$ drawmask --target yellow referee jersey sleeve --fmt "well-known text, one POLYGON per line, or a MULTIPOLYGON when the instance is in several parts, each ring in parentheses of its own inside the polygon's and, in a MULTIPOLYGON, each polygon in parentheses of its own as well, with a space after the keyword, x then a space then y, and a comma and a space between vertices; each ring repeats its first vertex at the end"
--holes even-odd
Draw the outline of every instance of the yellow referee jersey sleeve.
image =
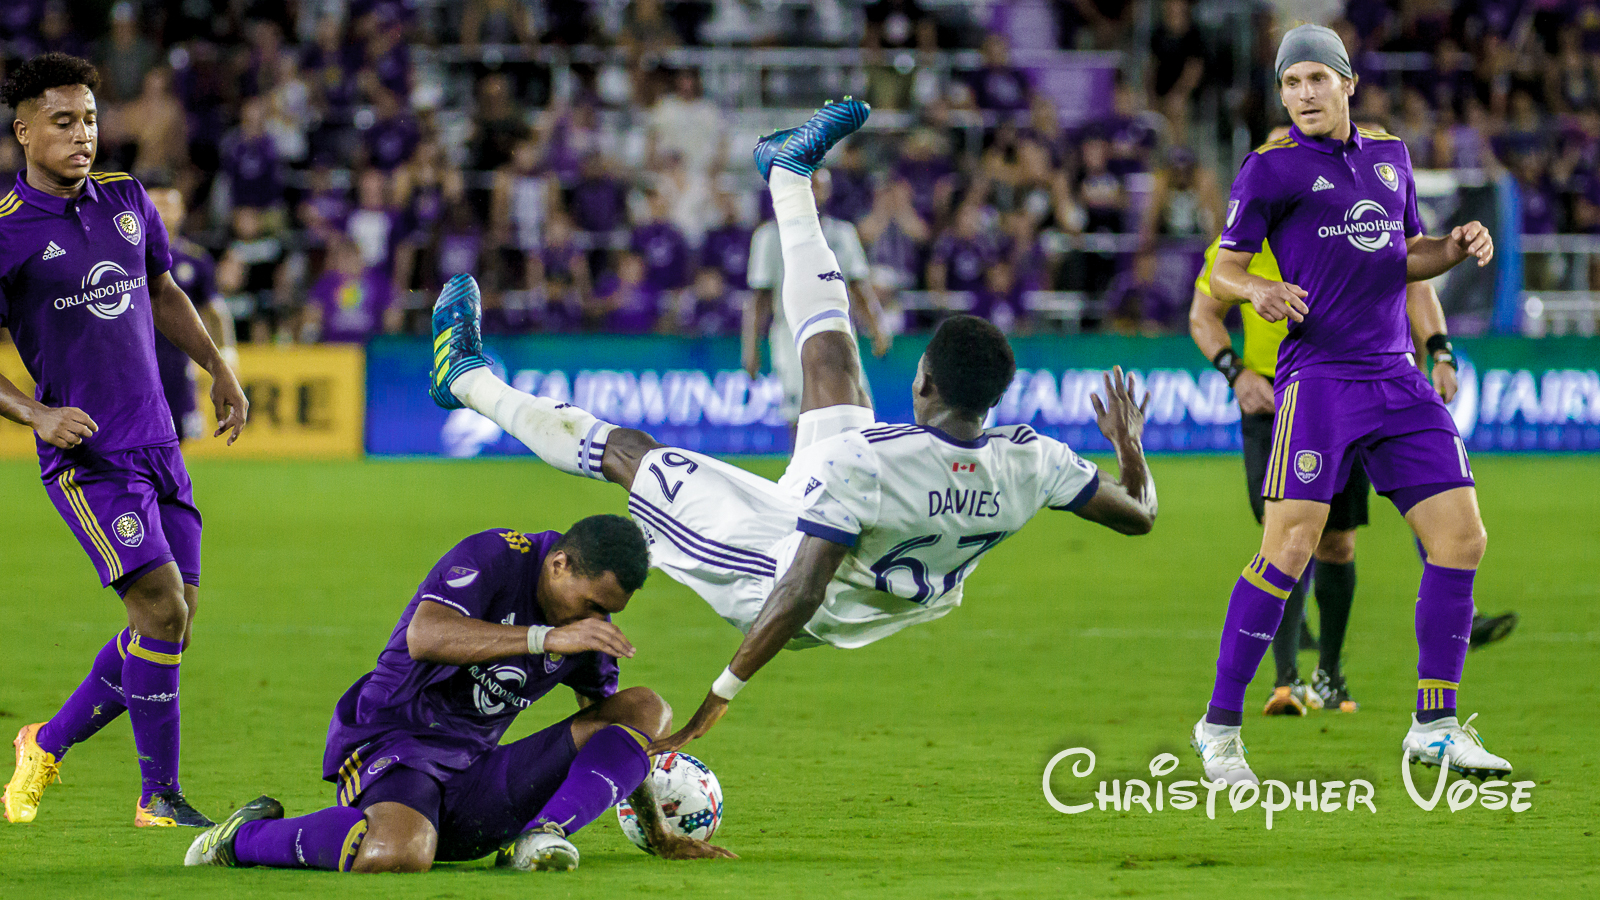
MULTIPOLYGON (((1240 305, 1244 334, 1244 347, 1239 360, 1249 369, 1269 378, 1275 375, 1279 346, 1287 333, 1288 319, 1272 324, 1261 318, 1249 303, 1240 305)), ((1248 273, 1272 280, 1281 281, 1283 277, 1269 244, 1264 240, 1260 252, 1254 254, 1247 268, 1248 273)), ((1220 234, 1205 251, 1203 266, 1195 282, 1195 288, 1209 297, 1213 296, 1210 287, 1212 269, 1220 244, 1220 234)))

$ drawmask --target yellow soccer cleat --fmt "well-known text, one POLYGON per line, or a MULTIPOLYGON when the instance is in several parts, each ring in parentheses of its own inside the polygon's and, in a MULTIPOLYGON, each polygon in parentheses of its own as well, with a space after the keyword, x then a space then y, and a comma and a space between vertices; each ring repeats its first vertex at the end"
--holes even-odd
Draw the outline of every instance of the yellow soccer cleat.
POLYGON ((28 823, 34 820, 45 787, 59 781, 59 762, 55 756, 45 751, 38 745, 36 736, 43 723, 34 723, 23 727, 15 737, 16 763, 15 770, 4 791, 4 809, 6 821, 13 823, 28 823))

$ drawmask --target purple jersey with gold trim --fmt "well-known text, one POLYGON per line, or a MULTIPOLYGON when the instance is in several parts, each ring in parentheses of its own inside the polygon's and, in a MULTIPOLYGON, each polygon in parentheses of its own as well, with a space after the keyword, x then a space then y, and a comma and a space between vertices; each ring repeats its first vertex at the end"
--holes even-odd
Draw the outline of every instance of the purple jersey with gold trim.
POLYGON ((25 173, 18 175, 14 189, 0 199, 0 325, 9 329, 28 372, 37 384, 35 399, 50 407, 80 407, 99 425, 99 431, 69 451, 38 441, 42 475, 47 481, 67 466, 83 464, 121 450, 178 443, 158 371, 148 282, 172 268, 167 232, 142 185, 128 174, 93 173, 73 201, 47 194, 26 184, 25 173))
POLYGON ((1294 127, 1288 136, 1267 143, 1247 156, 1233 185, 1220 247, 1250 253, 1260 252, 1263 241, 1269 241, 1285 280, 1306 290, 1309 310, 1302 323, 1292 323, 1279 351, 1279 378, 1305 375, 1362 380, 1394 377, 1412 365, 1406 354, 1413 348, 1405 307, 1407 239, 1422 233, 1410 160, 1404 141, 1389 134, 1354 128, 1348 141, 1307 137, 1294 127))
POLYGON ((482 754, 494 748, 517 714, 560 684, 596 701, 617 691, 618 671, 616 659, 602 653, 524 655, 466 667, 416 661, 409 654, 406 632, 420 602, 436 602, 471 617, 494 623, 524 626, 547 624, 535 595, 544 558, 563 535, 557 532, 526 534, 507 528, 476 533, 457 544, 433 567, 402 614, 373 671, 359 679, 338 702, 329 730, 324 761, 324 779, 334 781, 343 762, 354 752, 379 737, 406 735, 425 748, 436 778, 462 771, 482 754))

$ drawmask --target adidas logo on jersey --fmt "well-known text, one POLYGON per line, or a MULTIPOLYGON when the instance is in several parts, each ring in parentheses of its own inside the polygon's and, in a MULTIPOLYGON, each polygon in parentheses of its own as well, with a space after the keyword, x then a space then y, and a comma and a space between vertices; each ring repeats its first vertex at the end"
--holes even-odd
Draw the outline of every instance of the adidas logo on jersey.
POLYGON ((47 261, 63 255, 67 252, 52 240, 45 249, 42 256, 43 260, 47 261))
POLYGON ((1319 175, 1314 183, 1312 190, 1316 192, 1325 190, 1334 189, 1335 185, 1323 176, 1319 175))
POLYGON ((822 483, 817 479, 813 477, 809 481, 803 493, 803 496, 807 496, 816 489, 821 487, 822 483))

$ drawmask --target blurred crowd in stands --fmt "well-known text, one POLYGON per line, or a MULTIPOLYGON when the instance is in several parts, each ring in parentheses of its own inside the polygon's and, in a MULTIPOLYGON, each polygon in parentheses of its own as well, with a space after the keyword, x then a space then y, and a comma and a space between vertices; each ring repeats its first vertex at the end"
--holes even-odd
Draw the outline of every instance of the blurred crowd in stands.
MULTIPOLYGON (((771 211, 747 153, 772 110, 711 100, 713 75, 679 47, 858 48, 865 53, 858 89, 880 110, 901 113, 851 139, 831 160, 825 212, 857 227, 885 303, 905 307, 904 328, 926 327, 946 308, 977 308, 1014 330, 1058 328, 1154 333, 1181 329, 1200 248, 1219 230, 1234 158, 1226 137, 1241 122, 1256 142, 1284 118, 1269 71, 1283 17, 1272 3, 1243 3, 1245 30, 1202 27, 1202 5, 1179 0, 1065 0, 1012 4, 1047 9, 1056 49, 1119 52, 1122 66, 1100 106, 1071 124, 1013 56, 1010 37, 976 18, 1005 3, 596 0, 219 0, 215 2, 4 0, 0 30, 7 65, 51 49, 86 56, 102 68, 100 170, 129 170, 148 184, 180 188, 191 211, 184 231, 218 257, 217 286, 246 341, 360 340, 383 331, 424 331, 431 294, 454 272, 474 272, 484 287, 488 332, 587 331, 737 334, 752 232, 771 211), (1030 299, 1041 291, 1090 298, 1050 319, 1030 299), (968 50, 964 68, 929 67, 928 58, 968 50), (1208 95, 1220 114, 1207 121, 1196 113, 1208 95)), ((1405 138, 1417 167, 1509 171, 1520 184, 1524 232, 1600 232, 1600 0, 1332 0, 1281 4, 1339 29, 1361 76, 1354 117, 1405 138)), ((0 173, 21 169, 20 148, 0 140, 0 173)))

